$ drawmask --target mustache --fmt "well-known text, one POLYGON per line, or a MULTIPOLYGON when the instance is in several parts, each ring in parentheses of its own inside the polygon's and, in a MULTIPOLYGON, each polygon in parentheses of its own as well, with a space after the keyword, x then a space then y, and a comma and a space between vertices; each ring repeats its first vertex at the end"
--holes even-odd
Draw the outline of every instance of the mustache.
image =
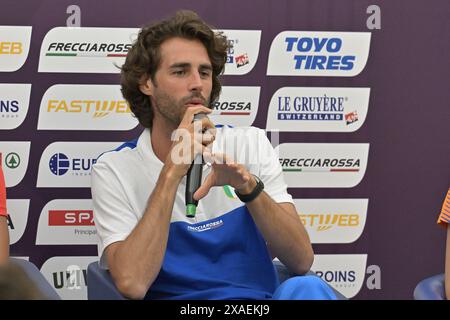
POLYGON ((205 106, 208 106, 209 104, 209 102, 200 94, 202 93, 194 93, 190 95, 190 96, 182 98, 181 102, 184 104, 193 99, 193 98, 200 99, 205 106))

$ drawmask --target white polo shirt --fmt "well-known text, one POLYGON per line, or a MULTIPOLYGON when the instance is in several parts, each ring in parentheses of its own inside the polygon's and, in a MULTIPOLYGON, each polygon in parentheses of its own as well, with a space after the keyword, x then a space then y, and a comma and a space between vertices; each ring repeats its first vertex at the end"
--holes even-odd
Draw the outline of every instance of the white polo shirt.
MULTIPOLYGON (((170 224, 168 244, 160 272, 147 294, 147 298, 210 299, 259 299, 270 298, 279 283, 265 243, 244 203, 239 200, 230 186, 213 187, 205 198, 199 201, 195 218, 186 218, 185 193, 186 178, 183 178, 177 190, 170 224)), ((163 164, 153 153, 149 129, 145 129, 137 140, 126 143, 114 151, 102 154, 93 167, 92 176, 92 193, 95 223, 100 239, 98 250, 101 267, 108 268, 103 252, 106 247, 112 243, 124 240, 132 231, 145 212, 149 197, 153 191, 163 164)), ((281 165, 264 131, 254 127, 245 127, 233 128, 226 126, 218 126, 215 140, 212 148, 213 152, 225 153, 235 161, 246 166, 251 173, 257 175, 265 184, 265 192, 276 202, 293 202, 283 178, 281 165)), ((204 181, 212 168, 204 165, 202 177, 204 181)))

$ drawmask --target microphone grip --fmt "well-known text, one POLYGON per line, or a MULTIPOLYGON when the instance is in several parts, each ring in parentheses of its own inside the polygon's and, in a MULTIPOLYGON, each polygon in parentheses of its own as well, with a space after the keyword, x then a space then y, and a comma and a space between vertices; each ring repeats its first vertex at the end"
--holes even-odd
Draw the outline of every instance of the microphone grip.
POLYGON ((194 193, 197 191, 201 184, 202 177, 203 163, 203 156, 200 154, 196 156, 194 161, 191 165, 187 173, 186 188, 185 201, 186 199, 186 215, 191 218, 195 216, 196 208, 199 202, 193 198, 194 193))
MULTIPOLYGON (((196 209, 198 204, 198 200, 194 200, 193 195, 197 191, 201 184, 202 177, 203 163, 203 158, 202 154, 197 154, 187 173, 186 186, 185 194, 186 212, 186 216, 190 218, 195 217, 196 209)), ((195 114, 193 121, 197 121, 207 116, 203 113, 195 114)))

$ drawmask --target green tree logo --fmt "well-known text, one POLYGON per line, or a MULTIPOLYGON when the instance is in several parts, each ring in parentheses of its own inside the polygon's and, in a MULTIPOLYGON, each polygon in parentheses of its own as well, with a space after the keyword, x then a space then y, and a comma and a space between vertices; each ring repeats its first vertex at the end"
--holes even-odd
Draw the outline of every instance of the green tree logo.
POLYGON ((20 158, 18 154, 14 152, 10 152, 12 153, 7 154, 5 158, 5 164, 8 168, 13 169, 17 168, 20 164, 20 158))

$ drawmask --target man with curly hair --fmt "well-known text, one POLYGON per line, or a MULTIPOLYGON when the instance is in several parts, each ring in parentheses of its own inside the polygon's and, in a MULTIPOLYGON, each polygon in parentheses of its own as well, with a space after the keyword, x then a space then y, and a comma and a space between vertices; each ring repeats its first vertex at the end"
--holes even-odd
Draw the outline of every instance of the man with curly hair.
POLYGON ((210 114, 212 103, 217 100, 221 90, 219 75, 223 72, 227 57, 228 41, 222 33, 214 32, 195 12, 179 11, 173 17, 142 28, 121 69, 121 83, 123 95, 129 103, 133 113, 145 129, 137 140, 126 143, 114 151, 103 154, 92 168, 92 193, 95 223, 100 239, 99 248, 100 266, 109 270, 118 289, 124 296, 134 299, 263 299, 275 298, 334 299, 334 293, 320 278, 312 276, 295 277, 280 286, 272 261, 277 256, 293 273, 304 274, 311 268, 314 255, 308 235, 298 216, 284 181, 280 164, 270 143, 262 130, 252 127, 241 129, 224 126, 216 128, 207 117, 193 122, 196 113, 210 114), (194 158, 201 153, 209 163, 203 167, 203 182, 193 197, 200 201, 194 218, 186 217, 184 195, 186 184, 186 175, 194 158))

